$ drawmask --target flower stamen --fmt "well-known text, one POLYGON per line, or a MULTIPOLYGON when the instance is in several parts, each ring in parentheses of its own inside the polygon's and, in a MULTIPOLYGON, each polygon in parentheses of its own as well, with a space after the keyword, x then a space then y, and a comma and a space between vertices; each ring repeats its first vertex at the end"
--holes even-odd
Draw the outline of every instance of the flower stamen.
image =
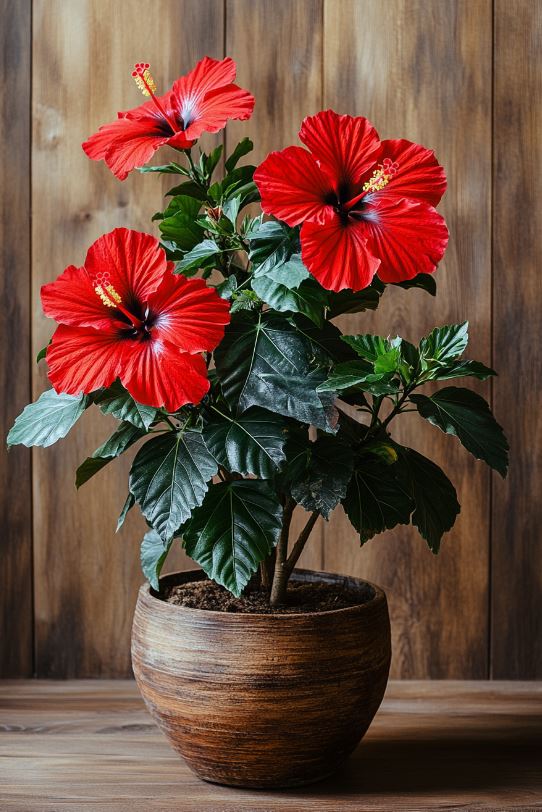
POLYGON ((155 94, 157 87, 150 71, 150 63, 136 63, 131 74, 138 88, 145 97, 150 97, 161 114, 172 129, 173 133, 178 132, 179 128, 171 117, 165 110, 155 94))
POLYGON ((390 158, 385 158, 383 163, 378 165, 377 169, 373 173, 372 177, 363 185, 363 192, 375 192, 379 191, 385 187, 396 173, 399 167, 397 163, 392 161, 390 158))
POLYGON ((104 273, 95 279, 94 290, 106 307, 117 309, 125 315, 136 328, 141 328, 145 325, 142 320, 134 316, 122 303, 122 299, 114 287, 109 281, 109 273, 104 273))

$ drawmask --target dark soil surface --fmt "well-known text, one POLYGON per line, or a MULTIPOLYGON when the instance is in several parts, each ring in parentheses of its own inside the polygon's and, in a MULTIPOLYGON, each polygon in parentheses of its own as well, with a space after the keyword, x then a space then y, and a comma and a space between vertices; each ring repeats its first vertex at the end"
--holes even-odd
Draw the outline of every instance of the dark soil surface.
POLYGON ((268 593, 260 589, 248 590, 238 599, 222 587, 209 580, 202 580, 168 587, 162 596, 167 602, 184 607, 226 612, 260 614, 308 613, 334 610, 362 604, 372 599, 373 591, 370 587, 359 589, 324 583, 290 582, 287 595, 287 604, 280 607, 270 608, 268 593))

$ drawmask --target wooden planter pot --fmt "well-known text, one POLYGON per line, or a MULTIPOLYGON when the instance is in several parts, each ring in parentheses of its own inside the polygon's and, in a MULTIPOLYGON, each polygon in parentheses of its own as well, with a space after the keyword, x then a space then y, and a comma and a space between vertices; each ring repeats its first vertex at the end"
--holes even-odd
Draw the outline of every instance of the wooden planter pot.
MULTIPOLYGON (((325 612, 274 615, 226 613, 181 607, 159 600, 147 584, 140 588, 132 634, 132 659, 135 678, 148 708, 175 749, 202 780, 239 787, 272 788, 295 786, 317 781, 333 773, 356 747, 369 726, 383 698, 388 676, 391 652, 389 619, 385 594, 376 586, 341 576, 298 570, 293 575, 298 580, 335 582, 369 592, 370 599, 362 605, 325 612)), ((200 570, 163 577, 162 584, 181 583, 205 578, 200 570)))

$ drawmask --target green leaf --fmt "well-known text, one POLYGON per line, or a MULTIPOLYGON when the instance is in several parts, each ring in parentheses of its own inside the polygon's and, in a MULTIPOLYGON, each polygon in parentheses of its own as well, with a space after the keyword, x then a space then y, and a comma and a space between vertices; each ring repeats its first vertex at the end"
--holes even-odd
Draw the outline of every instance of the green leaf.
POLYGON ((208 264, 208 260, 220 254, 221 250, 215 241, 210 239, 206 239, 197 245, 185 255, 176 268, 176 272, 184 272, 192 270, 196 270, 208 264))
POLYGON ((135 426, 147 430, 156 418, 159 410, 154 407, 147 406, 136 402, 118 380, 106 389, 101 390, 93 395, 94 402, 98 405, 104 414, 109 414, 121 421, 127 421, 131 423, 135 426))
POLYGON ((132 509, 135 504, 135 499, 133 494, 129 493, 126 499, 118 519, 116 528, 116 532, 119 532, 123 525, 127 516, 128 512, 132 509))
POLYGON ((393 375, 382 373, 377 374, 373 372, 373 366, 365 361, 359 360, 337 364, 327 380, 318 386, 318 392, 337 392, 354 387, 359 387, 363 390, 376 395, 391 394, 398 391, 398 386, 391 383, 393 375))
POLYGON ((197 199, 203 202, 206 198, 205 190, 198 184, 191 180, 189 180, 178 185, 167 192, 166 196, 186 195, 197 199))
POLYGON ((232 170, 220 183, 216 183, 211 186, 209 190, 209 196, 222 206, 226 200, 236 196, 240 197, 242 206, 259 199, 259 193, 257 188, 253 181, 253 175, 256 167, 249 165, 245 165, 232 170))
POLYGON ((249 236, 249 257, 254 268, 254 276, 260 276, 265 275, 274 267, 283 263, 299 250, 299 238, 298 231, 277 221, 271 220, 262 223, 256 232, 251 232, 249 236))
POLYGON ((236 290, 238 285, 237 278, 232 275, 222 282, 216 286, 216 290, 220 297, 227 300, 231 299, 233 294, 236 290))
POLYGON ((324 377, 324 372, 313 369, 314 347, 286 319, 266 313, 255 318, 252 314, 239 314, 228 326, 223 340, 215 352, 216 368, 224 396, 232 412, 242 413, 251 406, 256 405, 329 431, 333 429, 333 420, 328 401, 322 401, 316 390, 324 377))
POLYGON ((173 162, 169 163, 169 164, 157 166, 143 166, 137 168, 140 173, 155 173, 176 174, 189 175, 188 170, 180 164, 173 162))
POLYGON ((217 462, 231 472, 236 472, 245 476, 254 475, 262 479, 272 478, 285 458, 284 447, 286 439, 286 424, 283 418, 258 407, 253 407, 237 418, 220 412, 213 407, 215 418, 205 425, 203 432, 205 443, 217 462))
POLYGON ((159 591, 159 577, 164 563, 172 543, 172 539, 165 543, 156 531, 150 530, 145 535, 141 545, 140 559, 143 573, 148 580, 151 586, 155 591, 159 591))
POLYGON ((375 288, 371 286, 357 292, 349 290, 345 290, 338 292, 330 292, 329 297, 329 305, 328 318, 333 319, 343 314, 363 312, 367 310, 376 310, 380 301, 381 293, 375 288))
POLYGON ((286 443, 285 442, 284 449, 286 460, 281 471, 275 477, 275 485, 282 492, 291 494, 291 489, 292 485, 305 476, 310 458, 310 449, 312 445, 310 441, 308 428, 291 422, 288 427, 286 443))
POLYGON ((262 560, 266 558, 277 544, 282 524, 282 507, 267 482, 254 480, 241 480, 232 482, 212 485, 201 507, 195 510, 183 534, 183 541, 187 554, 200 565, 208 576, 237 596, 239 596, 262 560))
POLYGON ((473 377, 482 380, 486 379, 497 374, 494 370, 477 361, 465 360, 459 360, 442 367, 435 368, 432 373, 431 378, 435 380, 442 380, 463 377, 473 377))
POLYGON ((203 153, 200 160, 200 164, 204 177, 209 178, 211 177, 219 162, 223 151, 223 145, 219 144, 211 153, 207 154, 203 153))
POLYGON ((232 172, 240 159, 253 150, 253 143, 248 137, 244 137, 237 145, 225 163, 225 168, 227 173, 232 172))
POLYGON ((17 418, 7 437, 7 446, 19 444, 29 447, 36 446, 47 447, 66 436, 85 410, 92 403, 91 398, 85 395, 76 395, 58 394, 52 389, 45 392, 33 403, 26 406, 23 411, 17 418))
POLYGON ((342 336, 342 340, 355 351, 358 356, 367 360, 374 364, 380 356, 384 356, 392 349, 392 345, 388 340, 376 335, 364 334, 365 335, 347 336, 342 336))
POLYGON ((421 339, 419 347, 421 359, 427 364, 431 366, 431 362, 438 362, 441 364, 445 364, 458 358, 465 351, 468 341, 468 321, 458 324, 448 325, 436 328, 427 336, 421 339))
POLYGON ((424 290, 432 296, 436 296, 436 282, 434 276, 431 274, 421 273, 411 279, 396 283, 392 283, 395 287, 400 287, 404 289, 419 288, 424 290))
POLYGON ((327 296, 325 291, 313 280, 308 279, 295 289, 291 289, 284 285, 276 282, 270 275, 252 279, 252 287, 261 300, 278 312, 298 312, 303 314, 318 326, 322 325, 324 321, 324 309, 327 303, 327 296))
MULTIPOLYGON (((270 269, 267 274, 269 278, 291 290, 298 288, 305 280, 312 279, 311 275, 302 262, 300 254, 293 254, 290 258, 270 269)), ((262 275, 256 271, 255 276, 262 275)))
POLYGON ((173 216, 178 213, 185 215, 193 221, 197 218, 201 208, 201 201, 190 196, 186 195, 176 195, 170 202, 165 210, 152 218, 153 220, 158 219, 166 219, 173 216))
POLYGON ((410 448, 402 447, 399 451, 398 475, 406 491, 410 494, 415 506, 411 521, 415 525, 433 553, 438 553, 443 534, 452 528, 460 509, 455 488, 440 468, 432 461, 410 448))
POLYGON ((354 456, 352 450, 338 439, 329 437, 320 437, 315 442, 310 444, 309 462, 306 474, 292 485, 291 490, 292 497, 309 512, 317 511, 327 519, 340 500, 346 496, 347 487, 352 475, 354 464, 354 456))
POLYGON ((394 346, 389 350, 377 356, 374 362, 374 372, 378 374, 392 373, 397 371, 401 361, 401 351, 399 346, 394 346))
POLYGON ((120 455, 146 434, 146 430, 135 426, 129 422, 123 422, 115 431, 96 451, 79 466, 76 472, 76 478, 75 483, 77 488, 84 484, 104 467, 113 459, 120 455))
POLYGON ((309 341, 319 362, 327 367, 331 361, 339 362, 356 359, 356 353, 343 342, 341 331, 333 324, 326 320, 322 326, 318 326, 301 314, 296 314, 288 320, 296 327, 297 332, 309 341))
POLYGON ((491 467, 499 472, 505 478, 508 466, 508 443, 502 429, 494 418, 486 401, 479 395, 470 390, 456 387, 447 387, 430 396, 418 394, 410 396, 410 400, 415 403, 419 413, 433 425, 450 434, 457 436, 464 447, 472 453, 475 458, 483 460, 491 467))
POLYGON ((207 448, 200 433, 188 430, 183 433, 170 432, 152 439, 143 445, 135 457, 130 473, 129 488, 139 505, 144 516, 165 542, 169 540, 189 518, 192 510, 201 504, 207 490, 209 480, 218 472, 217 464, 207 448))
POLYGON ((222 210, 224 215, 231 223, 235 227, 237 219, 241 205, 242 199, 240 195, 233 197, 225 202, 222 210))
POLYGON ((202 226, 195 221, 193 217, 181 211, 179 211, 161 221, 159 225, 160 232, 165 240, 173 242, 181 251, 185 252, 189 251, 197 245, 201 241, 204 234, 202 226))
POLYGON ((36 357, 36 363, 38 363, 46 357, 47 350, 50 344, 51 344, 52 338, 38 353, 36 357))
POLYGON ((360 458, 355 470, 342 503, 346 513, 353 526, 359 533, 362 544, 375 535, 400 524, 408 524, 413 505, 410 497, 395 475, 395 465, 389 465, 372 455, 360 458))

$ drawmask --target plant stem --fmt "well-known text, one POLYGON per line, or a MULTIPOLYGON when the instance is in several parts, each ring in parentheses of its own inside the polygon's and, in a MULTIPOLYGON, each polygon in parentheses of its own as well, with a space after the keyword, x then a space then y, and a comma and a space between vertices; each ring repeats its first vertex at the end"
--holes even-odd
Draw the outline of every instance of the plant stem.
POLYGON ((286 568, 288 572, 288 577, 290 576, 303 550, 313 528, 320 515, 318 511, 314 511, 311 515, 306 523, 293 547, 291 552, 286 562, 286 568))
POLYGON ((276 548, 276 558, 270 600, 271 606, 278 606, 284 603, 288 578, 287 563, 287 554, 289 531, 292 517, 296 504, 293 499, 288 498, 285 503, 283 515, 283 525, 279 541, 276 548))

